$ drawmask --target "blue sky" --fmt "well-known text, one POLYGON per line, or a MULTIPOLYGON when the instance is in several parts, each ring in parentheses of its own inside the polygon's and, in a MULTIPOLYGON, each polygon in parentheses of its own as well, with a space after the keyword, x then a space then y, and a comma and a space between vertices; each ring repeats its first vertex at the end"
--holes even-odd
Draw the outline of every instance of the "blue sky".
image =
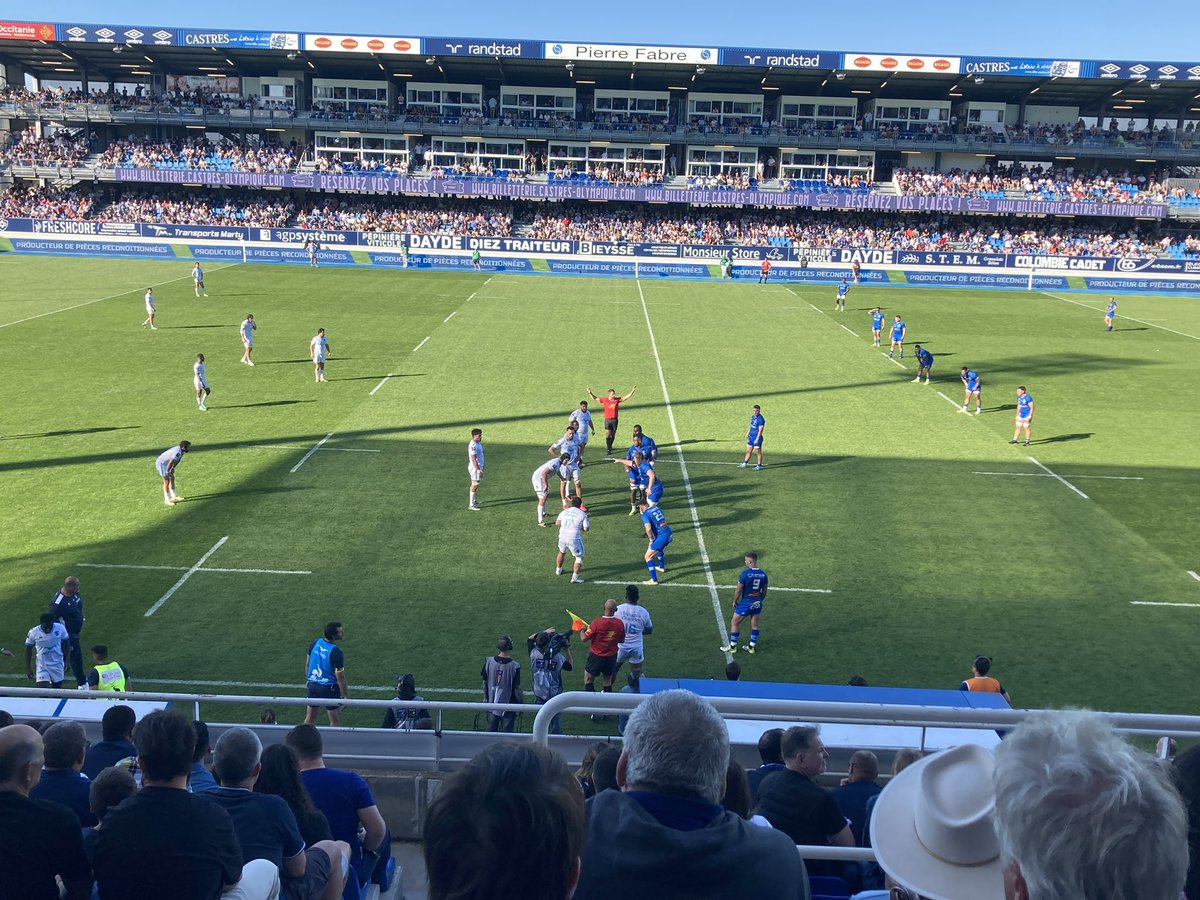
POLYGON ((478 36, 631 43, 659 42, 696 46, 739 46, 1023 57, 1188 61, 1200 60, 1194 3, 1171 0, 1156 3, 1148 16, 1134 4, 1103 0, 1055 2, 1051 0, 1009 0, 1003 3, 949 3, 926 0, 753 4, 731 4, 726 0, 698 0, 677 4, 609 0, 603 3, 502 3, 467 0, 453 4, 373 2, 338 4, 315 0, 251 4, 241 0, 206 0, 190 4, 137 2, 133 0, 74 0, 24 5, 8 4, 3 17, 19 20, 115 24, 234 28, 279 31, 328 31, 407 36, 478 36))

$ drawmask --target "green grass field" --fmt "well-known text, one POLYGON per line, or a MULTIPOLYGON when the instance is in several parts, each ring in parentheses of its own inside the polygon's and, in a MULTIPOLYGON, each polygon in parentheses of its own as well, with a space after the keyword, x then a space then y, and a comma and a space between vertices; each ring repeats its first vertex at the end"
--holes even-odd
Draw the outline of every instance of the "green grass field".
MULTIPOLYGON (((988 653, 1016 704, 1194 713, 1200 685, 1182 675, 1200 632, 1196 539, 1200 478, 1200 303, 1188 297, 1121 297, 1117 331, 1103 331, 1101 296, 863 287, 851 291, 847 313, 833 314, 833 287, 615 280, 249 266, 208 269, 209 299, 193 298, 188 264, 2 256, 0 260, 0 468, 8 520, 0 552, 0 643, 15 648, 67 573, 80 576, 89 616, 84 643, 106 642, 144 687, 259 692, 302 691, 306 648, 329 618, 344 621, 349 680, 356 697, 385 698, 397 672, 412 671, 428 699, 474 699, 481 663, 502 631, 522 642, 534 629, 567 624, 566 607, 590 619, 621 588, 554 578, 555 531, 535 527, 530 477, 586 389, 638 389, 621 417, 621 449, 635 421, 660 443, 665 512, 675 531, 664 586, 642 590, 657 627, 647 642, 648 675, 722 678, 721 636, 683 482, 682 451, 725 622, 744 550, 757 549, 774 587, 828 590, 770 593, 758 655, 738 655, 747 679, 839 683, 858 673, 875 685, 957 687, 975 653, 988 653), (870 347, 867 309, 877 303, 908 321, 909 337, 937 354, 934 385, 914 385, 910 350, 901 369, 870 347), (466 445, 473 426, 483 427, 488 464, 480 514, 467 511, 466 445), (180 505, 164 507, 153 459, 183 438, 195 446, 179 468, 180 505), (767 417, 765 471, 738 470, 751 404, 767 417), (1037 402, 1032 448, 1010 446, 1016 385, 1025 383, 1037 402), (143 614, 225 536, 206 567, 307 571, 312 575, 197 571, 149 618, 143 614), (983 373, 985 414, 961 416, 960 365, 983 373), (327 384, 314 384, 306 348, 319 325, 332 343, 327 384), (213 394, 206 414, 190 396, 194 353, 205 352, 213 394), (238 324, 251 311, 258 322, 254 369, 239 364, 238 324), (156 285, 159 331, 140 328, 146 286, 156 285)), ((644 537, 628 510, 623 468, 601 463, 583 470, 592 520, 583 575, 591 581, 642 581, 644 537)), ((17 659, 0 663, 6 683, 24 683, 17 659)), ((376 724, 377 715, 351 713, 350 724, 376 724)))

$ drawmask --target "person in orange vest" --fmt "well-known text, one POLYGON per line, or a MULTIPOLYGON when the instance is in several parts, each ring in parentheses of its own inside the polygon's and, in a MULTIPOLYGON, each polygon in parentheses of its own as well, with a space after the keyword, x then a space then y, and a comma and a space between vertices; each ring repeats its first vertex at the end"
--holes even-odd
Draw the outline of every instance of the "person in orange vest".
POLYGON ((959 689, 963 691, 970 691, 999 693, 1011 706, 1011 699, 1001 683, 988 675, 992 662, 991 658, 984 656, 977 656, 972 664, 973 677, 967 679, 962 682, 959 689))

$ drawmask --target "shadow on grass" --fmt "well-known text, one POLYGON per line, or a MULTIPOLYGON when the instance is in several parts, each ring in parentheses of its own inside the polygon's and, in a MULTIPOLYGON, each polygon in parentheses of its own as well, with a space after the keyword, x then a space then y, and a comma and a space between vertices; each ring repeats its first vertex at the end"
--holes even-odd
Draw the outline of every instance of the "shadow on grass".
POLYGON ((381 380, 385 378, 427 377, 427 373, 398 373, 394 374, 384 373, 376 375, 352 376, 333 378, 328 378, 327 381, 334 382, 334 381, 381 380))
POLYGON ((1033 440, 1031 444, 1048 444, 1075 441, 1088 439, 1094 435, 1094 433, 1074 433, 1072 434, 1065 434, 1033 440))
POLYGON ((228 328, 232 329, 236 326, 225 324, 198 324, 194 325, 172 326, 161 326, 162 330, 181 329, 201 329, 228 328))
POLYGON ((101 426, 89 428, 51 431, 36 433, 29 433, 0 436, 0 440, 9 440, 28 439, 95 434, 115 431, 136 429, 142 427, 138 425, 132 426, 101 426))
POLYGON ((301 486, 279 485, 254 488, 241 488, 233 490, 215 492, 200 494, 191 494, 178 500, 176 505, 184 505, 196 502, 219 499, 243 497, 249 495, 280 494, 311 489, 301 486))
POLYGON ((255 366, 289 364, 312 364, 312 360, 309 358, 303 358, 301 359, 277 360, 257 360, 255 366))
POLYGON ((312 399, 297 400, 293 399, 289 400, 282 400, 264 401, 255 403, 223 405, 213 409, 227 409, 250 408, 271 407, 288 406, 303 403, 316 402, 312 399))

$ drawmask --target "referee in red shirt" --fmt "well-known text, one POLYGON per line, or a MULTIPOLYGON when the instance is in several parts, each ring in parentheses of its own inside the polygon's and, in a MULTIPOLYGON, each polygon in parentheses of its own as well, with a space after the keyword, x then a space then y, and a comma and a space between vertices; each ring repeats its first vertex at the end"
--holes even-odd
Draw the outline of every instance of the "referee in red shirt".
MULTIPOLYGON (((581 640, 591 645, 584 672, 584 690, 590 692, 595 692, 594 680, 597 675, 602 676, 603 692, 612 692, 619 643, 625 641, 625 627, 623 621, 616 616, 617 603, 613 598, 605 601, 604 615, 593 620, 583 634, 581 640)), ((600 721, 603 717, 592 715, 593 721, 600 721)))
POLYGON ((610 388, 606 397, 599 397, 588 387, 587 392, 592 399, 600 403, 603 407, 604 424, 606 441, 606 453, 611 454, 616 432, 618 427, 619 409, 620 404, 631 398, 637 389, 635 384, 626 395, 618 397, 614 388, 610 388))

